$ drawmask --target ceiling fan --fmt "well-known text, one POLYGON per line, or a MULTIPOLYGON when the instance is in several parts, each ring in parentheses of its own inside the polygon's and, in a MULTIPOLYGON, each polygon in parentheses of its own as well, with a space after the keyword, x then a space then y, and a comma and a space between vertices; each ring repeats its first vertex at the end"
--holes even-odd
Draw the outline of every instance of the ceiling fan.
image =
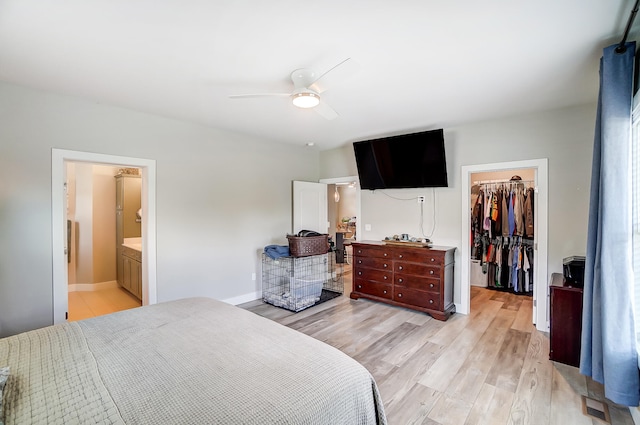
POLYGON ((293 91, 290 93, 265 93, 247 94, 231 95, 228 97, 233 99, 263 97, 290 97, 294 106, 305 109, 312 108, 319 114, 328 120, 332 120, 338 117, 337 112, 324 101, 322 100, 320 95, 328 88, 324 86, 327 81, 326 76, 333 71, 340 67, 343 69, 350 68, 343 65, 348 64, 351 58, 347 58, 320 75, 313 70, 304 68, 295 70, 291 73, 290 77, 293 83, 293 91))

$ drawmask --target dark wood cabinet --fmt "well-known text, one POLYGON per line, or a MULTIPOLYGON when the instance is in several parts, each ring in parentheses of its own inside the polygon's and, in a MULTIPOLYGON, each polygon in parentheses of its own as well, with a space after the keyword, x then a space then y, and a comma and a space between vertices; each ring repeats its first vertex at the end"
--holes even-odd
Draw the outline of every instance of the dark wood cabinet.
POLYGON ((581 345, 582 311, 583 293, 583 289, 569 286, 564 286, 561 274, 552 274, 550 306, 550 360, 577 367, 579 368, 581 345))
POLYGON ((455 310, 453 299, 453 277, 455 248, 447 247, 434 247, 430 248, 390 245, 375 242, 353 243, 353 286, 350 298, 357 299, 364 298, 413 309, 427 313, 439 320, 446 320, 455 310))

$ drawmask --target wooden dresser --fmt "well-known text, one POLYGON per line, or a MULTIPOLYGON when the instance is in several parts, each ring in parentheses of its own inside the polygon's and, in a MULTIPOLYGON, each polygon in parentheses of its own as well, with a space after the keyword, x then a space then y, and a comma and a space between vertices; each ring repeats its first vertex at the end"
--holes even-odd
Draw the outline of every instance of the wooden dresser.
POLYGON ((583 289, 578 287, 565 286, 562 274, 557 273, 553 273, 551 278, 550 293, 550 360, 577 367, 579 368, 581 349, 582 313, 583 289))
POLYGON ((382 242, 353 242, 353 288, 350 296, 354 299, 364 298, 425 312, 439 320, 446 320, 455 310, 453 299, 454 247, 437 247, 427 248, 391 245, 386 245, 382 242))

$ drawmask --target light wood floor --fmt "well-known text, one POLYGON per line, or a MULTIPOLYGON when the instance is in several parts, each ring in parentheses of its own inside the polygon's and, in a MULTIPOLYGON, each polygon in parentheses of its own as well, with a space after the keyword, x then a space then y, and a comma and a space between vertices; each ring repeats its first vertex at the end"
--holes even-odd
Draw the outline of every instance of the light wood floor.
POLYGON ((140 307, 141 302, 125 290, 119 287, 95 291, 83 291, 69 292, 68 297, 69 321, 75 321, 133 308, 140 307))
MULTIPOLYGON (((579 374, 579 369, 549 361, 549 334, 538 332, 531 323, 532 305, 530 298, 472 287, 471 315, 454 314, 447 322, 440 322, 425 314, 362 299, 356 301, 342 296, 296 313, 256 301, 239 306, 332 345, 359 361, 372 373, 379 387, 390 425, 417 424, 476 424, 595 425, 604 423, 582 414, 581 394, 600 400, 604 399, 602 386, 579 374)), ((628 409, 608 402, 612 423, 634 425, 628 409)))

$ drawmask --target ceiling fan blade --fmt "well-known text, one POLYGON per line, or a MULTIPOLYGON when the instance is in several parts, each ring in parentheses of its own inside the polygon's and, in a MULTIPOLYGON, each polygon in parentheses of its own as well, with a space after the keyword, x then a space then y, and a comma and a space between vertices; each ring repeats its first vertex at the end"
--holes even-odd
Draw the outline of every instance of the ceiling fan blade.
POLYGON ((321 101, 317 106, 313 108, 316 112, 328 120, 333 120, 337 118, 338 117, 338 113, 331 107, 325 102, 321 101))
POLYGON ((269 97, 289 97, 292 95, 289 93, 258 93, 254 94, 247 94, 233 95, 229 95, 228 97, 233 99, 242 98, 248 98, 269 97))
POLYGON ((348 58, 334 66, 319 76, 309 87, 320 94, 325 91, 335 83, 346 80, 358 71, 359 67, 356 61, 348 58))

